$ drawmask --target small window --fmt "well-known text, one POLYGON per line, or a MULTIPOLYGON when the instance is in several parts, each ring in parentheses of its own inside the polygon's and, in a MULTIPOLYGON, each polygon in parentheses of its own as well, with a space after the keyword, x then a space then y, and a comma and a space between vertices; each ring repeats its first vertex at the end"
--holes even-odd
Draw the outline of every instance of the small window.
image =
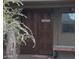
POLYGON ((62 14, 62 30, 63 32, 67 32, 74 33, 75 31, 75 13, 66 13, 62 14))

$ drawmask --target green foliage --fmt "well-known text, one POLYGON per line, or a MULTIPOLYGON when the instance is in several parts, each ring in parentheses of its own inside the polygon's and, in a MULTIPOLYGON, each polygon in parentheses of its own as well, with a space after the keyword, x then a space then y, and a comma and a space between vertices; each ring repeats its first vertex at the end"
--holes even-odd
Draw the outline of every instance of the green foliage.
POLYGON ((19 0, 4 0, 3 3, 3 20, 4 24, 3 22, 4 28, 4 32, 3 30, 4 36, 4 40, 6 40, 5 35, 7 35, 8 31, 13 30, 14 30, 16 38, 17 44, 21 45, 19 44, 24 43, 26 46, 26 42, 24 42, 28 39, 32 39, 34 43, 34 44, 33 48, 35 45, 35 38, 33 37, 33 33, 32 32, 25 24, 20 21, 23 20, 19 17, 23 17, 28 18, 26 16, 21 13, 22 9, 21 6, 23 5, 21 1, 19 0), (29 32, 30 32, 30 33, 29 34, 29 32))

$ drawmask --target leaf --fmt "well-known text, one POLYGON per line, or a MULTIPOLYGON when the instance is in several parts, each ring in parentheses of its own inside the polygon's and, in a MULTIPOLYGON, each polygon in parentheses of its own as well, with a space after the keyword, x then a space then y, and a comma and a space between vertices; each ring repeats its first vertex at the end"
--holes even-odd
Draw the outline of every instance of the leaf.
MULTIPOLYGON (((13 30, 15 32, 16 40, 18 45, 19 44, 20 46, 21 42, 23 42, 26 45, 27 43, 24 41, 27 40, 27 38, 30 38, 34 43, 33 49, 35 47, 36 44, 36 42, 35 42, 35 38, 34 38, 32 31, 30 30, 31 29, 21 22, 20 20, 20 17, 19 16, 21 16, 27 18, 27 16, 23 15, 21 12, 22 11, 22 8, 21 7, 23 5, 21 0, 3 0, 3 16, 4 18, 3 18, 3 21, 6 23, 3 23, 5 25, 6 24, 6 27, 5 27, 3 33, 5 34, 11 30, 13 30), (10 5, 10 2, 14 4, 10 5), (17 15, 17 17, 12 17, 17 15), (16 20, 16 19, 19 19, 19 21, 16 20), (13 5, 16 4, 17 6, 13 5), (20 26, 23 25, 24 27, 20 26), (22 31, 21 33, 20 31, 22 31), (6 28, 8 28, 6 29, 6 28), (22 33, 23 32, 23 33, 22 33)), ((5 40, 6 40, 6 39, 5 40)))

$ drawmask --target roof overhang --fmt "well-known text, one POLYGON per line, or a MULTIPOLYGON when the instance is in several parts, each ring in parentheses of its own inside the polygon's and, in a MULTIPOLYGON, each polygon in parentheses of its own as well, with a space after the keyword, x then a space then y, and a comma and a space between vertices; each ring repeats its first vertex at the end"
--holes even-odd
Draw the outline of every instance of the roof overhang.
POLYGON ((22 0, 24 4, 24 6, 22 7, 27 8, 48 8, 61 7, 75 7, 75 0, 22 0))

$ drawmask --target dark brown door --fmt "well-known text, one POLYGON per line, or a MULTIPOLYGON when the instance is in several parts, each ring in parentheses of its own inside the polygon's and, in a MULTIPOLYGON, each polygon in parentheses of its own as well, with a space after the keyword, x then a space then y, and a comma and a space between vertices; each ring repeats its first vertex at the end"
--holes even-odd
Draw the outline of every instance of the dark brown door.
POLYGON ((22 53, 34 53, 34 54, 51 54, 53 50, 52 49, 54 49, 52 48, 53 47, 53 23, 52 23, 51 17, 50 17, 50 13, 49 10, 46 9, 34 9, 33 10, 31 9, 31 10, 29 9, 29 10, 25 10, 26 14, 28 18, 29 19, 25 20, 24 22, 32 31, 34 35, 36 41, 36 45, 35 48, 32 48, 33 43, 31 42, 27 44, 29 45, 29 47, 27 47, 26 46, 21 48, 21 49, 23 49, 21 50, 22 53), (27 13, 26 11, 28 11, 27 13), (22 51, 22 50, 24 50, 22 51), (24 51, 24 52, 23 52, 24 51))

